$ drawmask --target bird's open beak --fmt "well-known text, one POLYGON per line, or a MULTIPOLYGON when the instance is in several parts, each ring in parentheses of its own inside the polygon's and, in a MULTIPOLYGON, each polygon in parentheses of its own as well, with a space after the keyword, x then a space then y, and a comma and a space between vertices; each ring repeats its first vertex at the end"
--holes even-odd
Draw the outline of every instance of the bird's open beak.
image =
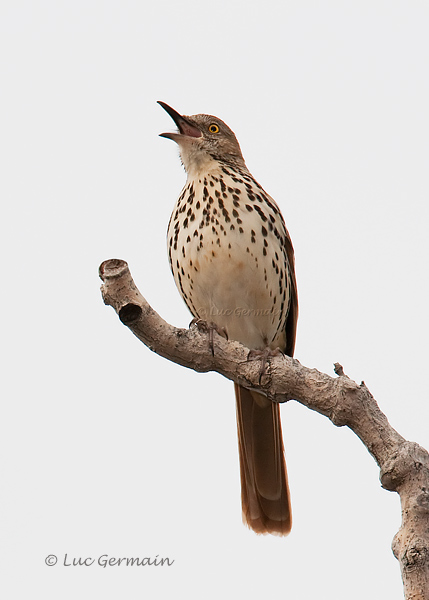
POLYGON ((181 115, 167 104, 161 101, 157 101, 161 106, 172 118, 179 129, 179 133, 161 133, 160 136, 170 139, 177 142, 182 136, 186 136, 196 138, 202 137, 202 132, 189 122, 185 117, 181 115))

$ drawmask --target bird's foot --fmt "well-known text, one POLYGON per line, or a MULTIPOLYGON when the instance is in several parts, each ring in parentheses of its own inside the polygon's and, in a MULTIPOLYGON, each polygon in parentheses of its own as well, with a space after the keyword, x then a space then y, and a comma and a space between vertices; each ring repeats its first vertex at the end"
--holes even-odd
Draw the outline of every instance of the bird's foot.
POLYGON ((262 378, 266 371, 267 364, 269 364, 269 360, 273 357, 284 356, 284 354, 279 348, 273 349, 267 347, 262 350, 250 350, 247 357, 247 361, 252 360, 259 359, 261 360, 259 376, 259 384, 261 384, 262 378))
POLYGON ((226 330, 224 327, 220 327, 213 322, 205 321, 199 318, 194 318, 190 323, 189 327, 195 326, 199 331, 204 333, 208 333, 209 347, 213 356, 214 356, 214 331, 224 338, 228 340, 228 335, 226 330))

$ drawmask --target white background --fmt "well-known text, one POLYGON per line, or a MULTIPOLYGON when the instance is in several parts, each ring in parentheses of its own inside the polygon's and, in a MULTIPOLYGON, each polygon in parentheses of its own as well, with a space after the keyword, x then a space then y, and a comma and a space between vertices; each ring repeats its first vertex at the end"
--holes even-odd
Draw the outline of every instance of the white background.
POLYGON ((169 215, 185 180, 175 144, 156 136, 175 127, 155 100, 165 101, 184 114, 211 113, 225 120, 237 134, 249 169, 281 207, 295 246, 300 307, 296 357, 304 364, 332 374, 336 360, 353 379, 364 380, 393 425, 405 437, 429 447, 427 387, 428 315, 429 4, 424 0, 270 1, 167 2, 79 0, 72 2, 3 0, 0 10, 0 96, 3 391, 0 427, 1 585, 8 600, 36 597, 48 599, 184 598, 401 599, 400 572, 389 546, 400 524, 400 498, 380 488, 377 465, 353 433, 293 402, 281 407, 295 524, 289 538, 258 537, 242 525, 233 385, 215 374, 199 375, 161 359, 136 340, 101 299, 97 269, 105 258, 125 258, 143 295, 168 322, 185 327, 191 319, 169 272, 165 238, 169 215), (65 567, 64 554, 69 558, 169 556, 173 567, 65 567), (48 554, 58 555, 58 565, 49 568, 44 561, 48 554))

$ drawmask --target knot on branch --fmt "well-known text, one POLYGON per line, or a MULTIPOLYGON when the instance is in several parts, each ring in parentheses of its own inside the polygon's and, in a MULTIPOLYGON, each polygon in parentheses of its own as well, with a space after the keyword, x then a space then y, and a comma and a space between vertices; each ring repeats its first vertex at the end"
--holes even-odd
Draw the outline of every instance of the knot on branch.
POLYGON ((329 417, 334 425, 341 427, 346 425, 350 425, 354 409, 358 407, 360 401, 359 397, 361 389, 359 385, 345 375, 341 375, 335 382, 338 390, 338 394, 341 398, 341 402, 336 402, 329 412, 329 417))
POLYGON ((120 309, 118 314, 120 319, 123 324, 128 326, 136 322, 141 318, 142 314, 142 308, 136 304, 128 303, 120 309))
MULTIPOLYGON (((410 474, 412 479, 424 473, 426 477, 429 471, 429 455, 427 451, 416 443, 405 441, 394 451, 386 462, 382 466, 380 470, 380 480, 383 488, 390 491, 397 491, 405 482, 410 480, 410 474)), ((427 491, 423 488, 424 495, 427 491)))
POLYGON ((417 537, 413 537, 409 539, 408 543, 404 544, 403 537, 400 532, 395 537, 392 543, 392 550, 395 556, 401 563, 403 569, 411 571, 422 568, 429 560, 429 551, 427 543, 424 539, 417 537))

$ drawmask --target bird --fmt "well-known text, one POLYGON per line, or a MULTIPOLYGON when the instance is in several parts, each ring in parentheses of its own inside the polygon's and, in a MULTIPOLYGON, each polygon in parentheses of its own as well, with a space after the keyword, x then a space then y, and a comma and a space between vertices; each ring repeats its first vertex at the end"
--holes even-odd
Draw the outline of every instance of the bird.
MULTIPOLYGON (((275 352, 293 356, 298 314, 298 304, 294 252, 290 237, 279 207, 247 169, 236 134, 220 119, 208 114, 182 115, 164 102, 158 102, 174 121, 178 131, 159 134, 177 143, 187 179, 174 208, 168 226, 167 238, 169 261, 176 285, 194 319, 209 323, 219 331, 223 331, 228 339, 237 341, 261 356, 261 365, 275 352)), ((292 524, 290 495, 284 452, 279 405, 255 390, 250 390, 235 383, 235 389, 243 523, 258 534, 288 535, 292 524)))

